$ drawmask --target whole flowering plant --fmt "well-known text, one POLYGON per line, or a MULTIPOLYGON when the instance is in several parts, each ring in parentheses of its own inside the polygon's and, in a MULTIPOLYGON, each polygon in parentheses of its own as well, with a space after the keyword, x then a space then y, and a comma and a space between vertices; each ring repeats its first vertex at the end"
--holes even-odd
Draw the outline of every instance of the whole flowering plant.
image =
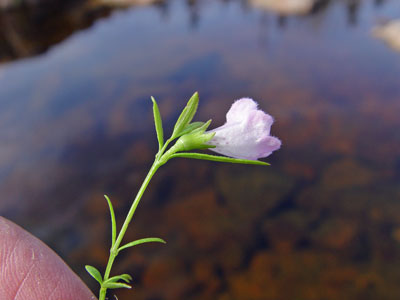
POLYGON ((104 276, 93 266, 85 265, 87 272, 100 283, 99 300, 104 300, 108 289, 131 288, 129 283, 133 278, 128 274, 111 276, 111 269, 116 258, 121 251, 140 244, 151 242, 166 243, 163 239, 153 237, 141 239, 122 244, 123 239, 139 203, 151 179, 159 168, 173 158, 189 158, 234 163, 262 165, 270 165, 257 159, 269 156, 274 151, 280 149, 281 141, 277 138, 270 135, 270 130, 274 118, 257 108, 257 103, 249 98, 243 98, 235 101, 226 116, 226 123, 221 127, 208 131, 211 121, 203 122, 192 122, 198 106, 199 100, 197 91, 190 99, 180 115, 174 127, 171 137, 165 141, 161 117, 157 103, 152 96, 153 112, 159 148, 154 161, 148 173, 133 202, 125 220, 118 234, 113 206, 109 198, 105 195, 110 210, 112 230, 110 253, 104 276), (219 156, 188 151, 209 149, 225 156, 219 156), (176 142, 171 146, 169 145, 174 141, 176 142))

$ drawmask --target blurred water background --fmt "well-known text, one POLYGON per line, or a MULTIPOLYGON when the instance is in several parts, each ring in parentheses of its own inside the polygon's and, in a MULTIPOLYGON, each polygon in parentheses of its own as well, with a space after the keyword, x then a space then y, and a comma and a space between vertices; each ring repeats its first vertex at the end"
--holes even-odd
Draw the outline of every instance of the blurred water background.
POLYGON ((156 235, 167 240, 167 245, 144 245, 125 252, 116 262, 115 272, 130 273, 134 279, 134 290, 115 292, 119 299, 174 300, 178 299, 259 300, 400 299, 400 55, 371 34, 371 28, 400 16, 400 0, 319 0, 300 11, 277 10, 257 0, 166 0, 162 1, 131 1, 130 6, 115 6, 105 2, 73 1, 33 3, 0 11, 0 214, 19 224, 46 242, 97 292, 97 286, 84 271, 84 264, 91 264, 103 270, 107 259, 110 239, 109 213, 103 195, 108 194, 114 203, 120 225, 153 159, 157 147, 150 94, 158 100, 166 132, 170 133, 179 112, 194 91, 199 91, 201 100, 196 120, 213 119, 212 128, 221 125, 233 100, 245 96, 255 98, 262 108, 275 117, 272 134, 283 139, 283 148, 267 159, 271 167, 245 166, 186 160, 172 161, 159 170, 144 197, 127 236, 126 241, 156 235))

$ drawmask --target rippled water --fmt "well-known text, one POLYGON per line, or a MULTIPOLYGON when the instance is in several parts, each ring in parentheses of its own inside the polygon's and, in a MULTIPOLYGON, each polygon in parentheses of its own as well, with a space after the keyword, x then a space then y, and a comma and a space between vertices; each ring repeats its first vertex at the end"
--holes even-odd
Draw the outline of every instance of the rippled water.
POLYGON ((187 160, 172 161, 160 170, 145 195, 126 239, 160 235, 168 241, 167 246, 145 245, 125 253, 117 262, 115 272, 129 272, 135 279, 134 290, 117 292, 118 299, 275 299, 400 299, 400 55, 371 35, 371 29, 382 21, 400 17, 400 1, 320 1, 309 14, 285 17, 252 6, 250 1, 205 1, 169 1, 157 5, 119 10, 76 7, 67 10, 66 22, 55 23, 34 14, 37 27, 20 22, 26 18, 5 14, 0 19, 16 29, 11 37, 0 33, 0 141, 0 214, 22 225, 54 248, 92 288, 97 288, 82 269, 86 262, 104 269, 109 241, 109 215, 102 194, 108 194, 115 204, 120 225, 155 153, 156 142, 149 95, 158 99, 166 130, 170 132, 181 108, 194 91, 199 90, 201 100, 197 120, 213 119, 213 126, 221 125, 232 100, 249 95, 277 119, 271 132, 283 140, 283 148, 267 159, 272 167, 239 166, 187 160))

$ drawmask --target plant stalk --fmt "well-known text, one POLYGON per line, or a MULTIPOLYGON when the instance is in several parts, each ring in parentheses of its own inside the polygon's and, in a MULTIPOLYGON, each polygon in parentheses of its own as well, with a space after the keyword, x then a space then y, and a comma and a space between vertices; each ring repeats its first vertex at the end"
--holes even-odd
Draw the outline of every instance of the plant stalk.
MULTIPOLYGON (((106 269, 104 276, 103 281, 104 282, 109 279, 112 266, 114 261, 118 254, 120 245, 125 234, 132 219, 138 205, 150 181, 160 166, 166 162, 161 161, 162 155, 162 151, 156 158, 154 162, 142 184, 134 200, 125 220, 123 224, 115 242, 112 246, 110 250, 110 254, 106 269)), ((107 288, 102 285, 99 292, 99 300, 105 300, 107 288)))

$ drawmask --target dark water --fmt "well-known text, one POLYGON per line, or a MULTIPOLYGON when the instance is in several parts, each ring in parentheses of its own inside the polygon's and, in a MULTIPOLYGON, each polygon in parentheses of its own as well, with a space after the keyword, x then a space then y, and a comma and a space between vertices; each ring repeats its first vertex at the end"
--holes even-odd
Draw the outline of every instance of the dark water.
POLYGON ((273 165, 269 168, 184 160, 171 161, 159 171, 147 191, 126 240, 158 235, 168 241, 167 245, 144 245, 127 252, 117 259, 115 272, 131 273, 135 280, 133 290, 116 292, 119 299, 209 299, 228 300, 400 299, 400 55, 372 36, 370 30, 384 20, 400 17, 400 1, 319 1, 309 15, 284 17, 254 8, 246 1, 170 1, 151 6, 117 10, 79 6, 63 10, 67 16, 55 23, 41 15, 26 23, 26 11, 0 16, 16 29, 13 36, 1 34, 0 97, 0 214, 20 224, 54 248, 93 289, 98 289, 84 272, 83 265, 88 263, 103 269, 107 259, 109 239, 109 215, 102 194, 108 194, 115 204, 120 225, 157 149, 149 95, 158 99, 166 130, 170 132, 181 108, 196 89, 201 99, 197 120, 213 119, 214 126, 221 125, 232 100, 245 96, 252 97, 277 120, 271 132, 283 140, 283 148, 267 159, 273 165))

